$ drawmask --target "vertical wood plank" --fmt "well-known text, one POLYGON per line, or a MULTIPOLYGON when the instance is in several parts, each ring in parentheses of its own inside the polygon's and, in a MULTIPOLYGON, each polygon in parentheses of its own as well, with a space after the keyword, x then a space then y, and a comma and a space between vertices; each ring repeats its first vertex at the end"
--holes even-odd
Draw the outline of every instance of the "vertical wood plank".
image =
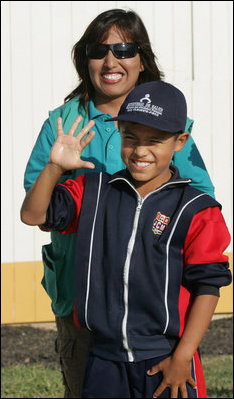
MULTIPOLYGON (((48 117, 49 110, 53 109, 52 88, 52 69, 51 48, 52 44, 51 25, 51 11, 49 2, 33 1, 32 4, 31 16, 32 24, 32 83, 33 87, 32 92, 32 133, 33 143, 32 148, 35 143, 44 122, 48 117)), ((35 242, 34 255, 33 259, 37 260, 41 259, 41 246, 50 242, 50 234, 43 232, 37 227, 31 229, 35 242)), ((28 155, 29 158, 31 151, 28 155)))
POLYGON ((71 61, 72 39, 72 25, 71 4, 70 0, 66 2, 62 1, 58 2, 53 0, 51 3, 51 32, 52 36, 51 49, 52 74, 51 78, 52 82, 52 101, 53 109, 63 104, 65 97, 72 91, 72 82, 71 78, 73 66, 71 61))
POLYGON ((211 2, 211 21, 212 49, 211 47, 212 55, 212 78, 216 80, 222 80, 231 79, 230 69, 230 65, 232 61, 233 38, 233 34, 232 30, 233 20, 230 26, 229 12, 231 11, 228 3, 232 3, 234 2, 216 1, 211 2))
MULTIPOLYGON (((229 116, 232 112, 231 107, 232 98, 231 97, 231 89, 229 80, 215 80, 212 82, 213 102, 212 100, 213 108, 212 107, 214 121, 213 126, 213 146, 212 150, 213 156, 213 180, 216 190, 216 198, 222 205, 222 211, 230 231, 233 231, 232 202, 233 176, 233 168, 231 168, 233 156, 232 136, 226 133, 232 130, 232 128, 229 116)), ((230 250, 230 246, 227 249, 228 252, 230 250)))
POLYGON ((200 81, 195 80, 193 83, 193 113, 192 118, 194 119, 194 123, 193 130, 192 134, 196 144, 205 164, 207 170, 213 182, 213 159, 212 144, 213 140, 212 131, 213 127, 212 112, 212 96, 211 81, 200 81))
POLYGON ((148 1, 137 1, 136 4, 136 11, 139 16, 143 22, 148 33, 149 39, 153 50, 156 54, 157 56, 157 46, 154 45, 155 31, 155 24, 156 22, 154 16, 154 9, 155 5, 153 4, 156 2, 148 1))
POLYGON ((174 49, 173 45, 174 29, 174 10, 173 5, 171 1, 156 1, 152 11, 154 15, 154 19, 155 23, 154 30, 153 46, 160 65, 162 69, 165 74, 165 81, 173 83, 174 79, 175 61, 174 49))
POLYGON ((175 63, 175 82, 181 81, 187 81, 192 79, 192 48, 191 25, 191 9, 190 2, 185 1, 177 2, 178 1, 173 2, 174 14, 174 31, 173 40, 175 63))
POLYGON ((192 61, 192 48, 191 11, 191 2, 183 1, 179 2, 177 1, 173 1, 174 34, 173 39, 174 65, 174 83, 184 94, 186 98, 188 111, 188 115, 191 119, 193 114, 192 79, 192 72, 193 68, 192 61))
POLYGON ((211 50, 211 44, 212 40, 211 33, 211 2, 205 1, 204 2, 194 1, 193 4, 193 37, 194 71, 193 94, 193 117, 195 121, 193 131, 193 136, 201 154, 207 169, 213 182, 213 156, 212 147, 213 139, 212 135, 213 125, 212 103, 213 99, 212 95, 211 72, 212 55, 211 50))
POLYGON ((213 127, 213 169, 214 171, 213 178, 216 189, 216 196, 223 206, 223 212, 225 219, 230 231, 233 231, 232 202, 233 167, 231 168, 233 157, 232 135, 226 133, 232 131, 232 121, 230 116, 232 115, 232 84, 230 74, 230 66, 232 62, 232 49, 230 53, 230 45, 233 41, 232 29, 230 25, 229 13, 230 11, 229 2, 219 2, 213 1, 211 9, 212 23, 212 72, 213 116, 214 120, 213 127))
POLYGON ((209 81, 211 78, 212 58, 211 47, 212 49, 211 22, 211 1, 193 1, 193 28, 194 42, 193 40, 194 48, 194 76, 196 80, 205 80, 209 81))
POLYGON ((15 245, 15 258, 18 261, 32 260, 34 253, 34 238, 32 229, 24 227, 20 219, 20 210, 24 196, 23 179, 26 163, 29 154, 32 147, 32 73, 31 32, 31 3, 26 1, 19 2, 14 1, 10 2, 11 20, 12 74, 12 101, 11 114, 13 134, 14 139, 13 142, 12 159, 13 167, 13 213, 15 233, 14 235, 15 245))
POLYGON ((116 4, 117 4, 117 8, 126 9, 131 9, 136 10, 137 5, 137 1, 117 1, 116 4))
POLYGON ((82 2, 72 1, 72 25, 73 43, 75 44, 81 37, 90 23, 91 23, 94 18, 96 18, 99 13, 99 10, 98 1, 86 1, 82 2))
MULTIPOLYGON (((98 14, 98 1, 92 1, 89 2, 85 1, 79 2, 75 1, 71 2, 72 35, 71 48, 80 40, 88 26, 91 22, 98 14)), ((79 82, 77 73, 72 63, 72 90, 76 88, 79 82)), ((68 59, 71 60, 71 57, 68 59)))
POLYGON ((50 8, 49 2, 41 1, 33 1, 32 4, 31 16, 32 34, 32 119, 33 129, 32 133, 33 139, 33 144, 35 143, 43 123, 48 117, 48 112, 52 106, 52 85, 51 78, 52 74, 51 55, 51 48, 52 44, 51 31, 50 8))
MULTIPOLYGON (((98 11, 97 15, 102 13, 102 12, 117 8, 117 1, 97 1, 98 7, 98 11)), ((136 1, 135 3, 137 3, 136 1)))
POLYGON ((2 108, 1 131, 1 146, 2 150, 1 155, 1 165, 2 169, 1 180, 1 190, 2 194, 1 209, 2 220, 1 227, 2 251, 2 262, 13 262, 15 258, 14 249, 14 232, 13 203, 13 161, 12 157, 13 143, 12 116, 12 77, 11 70, 12 66, 11 51, 11 30, 10 7, 9 2, 5 2, 1 4, 1 26, 2 34, 1 38, 2 66, 2 77, 1 81, 2 85, 2 108))

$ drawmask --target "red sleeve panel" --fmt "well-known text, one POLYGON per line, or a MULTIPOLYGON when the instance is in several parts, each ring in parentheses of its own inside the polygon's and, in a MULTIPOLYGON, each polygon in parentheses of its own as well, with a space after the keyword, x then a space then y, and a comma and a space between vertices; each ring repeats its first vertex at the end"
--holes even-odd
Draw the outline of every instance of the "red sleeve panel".
POLYGON ((74 217, 72 222, 68 227, 67 229, 61 232, 61 234, 69 234, 74 233, 77 231, 82 204, 83 196, 84 196, 85 180, 85 175, 80 175, 82 176, 78 176, 75 180, 71 179, 69 179, 62 184, 60 184, 60 186, 65 187, 69 192, 73 199, 75 207, 74 217))
POLYGON ((199 212, 194 216, 185 241, 183 255, 185 265, 194 264, 203 264, 220 262, 224 262, 228 261, 228 257, 222 254, 230 242, 230 236, 222 214, 218 207, 214 207, 212 208, 207 208, 199 212))
POLYGON ((189 229, 182 252, 184 263, 184 268, 183 285, 181 285, 179 300, 180 328, 180 337, 182 334, 186 321, 186 317, 192 304, 192 298, 191 294, 196 295, 208 294, 219 296, 219 287, 231 284, 231 274, 228 268, 228 257, 222 254, 230 242, 230 235, 219 207, 207 208, 199 212, 194 216, 189 229))

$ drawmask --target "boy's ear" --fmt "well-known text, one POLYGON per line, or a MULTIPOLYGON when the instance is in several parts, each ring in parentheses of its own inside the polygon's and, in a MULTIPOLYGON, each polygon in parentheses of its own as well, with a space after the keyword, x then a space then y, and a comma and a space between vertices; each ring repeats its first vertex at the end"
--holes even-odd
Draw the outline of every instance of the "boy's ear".
POLYGON ((176 150, 175 148, 174 152, 179 152, 185 145, 188 140, 190 135, 189 134, 188 132, 183 132, 185 133, 181 133, 176 139, 176 150))

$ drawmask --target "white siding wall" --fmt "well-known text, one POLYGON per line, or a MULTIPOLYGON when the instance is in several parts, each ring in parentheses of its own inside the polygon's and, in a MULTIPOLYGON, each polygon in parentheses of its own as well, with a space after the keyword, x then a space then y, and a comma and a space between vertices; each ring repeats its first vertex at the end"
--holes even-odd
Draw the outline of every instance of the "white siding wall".
MULTIPOLYGON (((147 27, 151 42, 167 81, 176 85, 185 93, 188 104, 189 115, 195 122, 192 134, 201 153, 216 189, 216 197, 223 205, 223 213, 229 228, 232 232, 232 67, 232 1, 69 1, 5 1, 1 3, 2 13, 2 262, 21 262, 41 259, 41 245, 50 242, 49 234, 40 232, 37 228, 27 227, 20 222, 19 212, 24 197, 23 180, 24 171, 34 143, 44 121, 48 116, 48 111, 62 104, 65 97, 76 85, 76 75, 71 59, 71 49, 93 18, 102 11, 113 8, 130 8, 138 12, 147 27)), ((232 251, 232 244, 226 251, 232 251)))

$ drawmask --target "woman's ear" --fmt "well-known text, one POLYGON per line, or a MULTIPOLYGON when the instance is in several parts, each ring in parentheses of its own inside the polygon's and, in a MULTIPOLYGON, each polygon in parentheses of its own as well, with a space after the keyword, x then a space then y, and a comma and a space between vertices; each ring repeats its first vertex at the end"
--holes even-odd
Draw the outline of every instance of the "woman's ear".
POLYGON ((143 72, 145 69, 144 65, 141 59, 140 66, 140 72, 143 72))
POLYGON ((176 139, 176 150, 175 148, 174 152, 179 152, 185 145, 188 140, 190 135, 189 134, 188 132, 183 132, 185 133, 181 133, 176 139))

